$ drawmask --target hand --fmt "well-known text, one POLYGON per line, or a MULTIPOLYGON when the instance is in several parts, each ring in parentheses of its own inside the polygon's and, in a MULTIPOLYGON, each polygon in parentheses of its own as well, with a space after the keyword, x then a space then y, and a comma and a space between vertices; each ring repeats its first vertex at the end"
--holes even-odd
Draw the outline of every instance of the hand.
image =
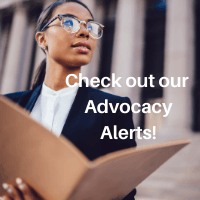
POLYGON ((16 180, 16 184, 13 184, 3 183, 2 187, 4 188, 5 192, 3 196, 1 198, 0 196, 0 200, 43 200, 26 182, 20 178, 17 178, 16 180))

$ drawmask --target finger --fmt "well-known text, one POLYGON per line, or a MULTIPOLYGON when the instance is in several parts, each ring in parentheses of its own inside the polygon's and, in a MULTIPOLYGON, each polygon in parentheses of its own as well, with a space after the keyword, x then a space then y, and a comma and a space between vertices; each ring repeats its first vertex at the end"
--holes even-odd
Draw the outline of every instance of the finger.
POLYGON ((7 195, 5 195, 13 199, 18 200, 22 200, 22 197, 18 189, 12 184, 3 183, 2 186, 7 193, 7 195))
POLYGON ((4 183, 3 182, 2 186, 5 191, 9 194, 11 194, 13 192, 10 186, 8 185, 10 184, 4 183))
POLYGON ((23 196, 25 200, 37 200, 37 199, 34 194, 32 190, 21 178, 17 178, 16 181, 16 182, 18 186, 18 187, 22 193, 23 196))
POLYGON ((9 197, 5 195, 5 196, 0 197, 0 200, 14 200, 9 197))

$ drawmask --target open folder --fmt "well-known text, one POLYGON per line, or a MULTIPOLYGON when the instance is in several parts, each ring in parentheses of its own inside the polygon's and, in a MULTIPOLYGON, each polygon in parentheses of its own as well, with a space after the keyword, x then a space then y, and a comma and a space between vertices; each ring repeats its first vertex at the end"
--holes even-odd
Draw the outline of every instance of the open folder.
POLYGON ((24 110, 4 97, 0 97, 0 183, 10 181, 14 181, 16 177, 20 177, 26 180, 30 186, 38 192, 44 199, 53 200, 111 200, 122 199, 161 165, 178 151, 190 142, 189 140, 176 141, 149 146, 144 147, 130 148, 111 153, 91 161, 81 152, 72 143, 62 136, 58 138, 53 134, 30 117, 28 112, 24 110))

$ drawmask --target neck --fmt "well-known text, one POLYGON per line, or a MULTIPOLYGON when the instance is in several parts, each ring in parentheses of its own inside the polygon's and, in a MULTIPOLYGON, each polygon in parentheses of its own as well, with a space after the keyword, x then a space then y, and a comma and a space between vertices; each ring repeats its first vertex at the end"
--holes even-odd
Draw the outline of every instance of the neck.
MULTIPOLYGON (((56 61, 49 60, 47 62, 45 79, 44 80, 45 85, 54 90, 57 91, 61 89, 66 88, 68 87, 66 83, 66 77, 70 74, 75 74, 78 78, 79 76, 79 75, 81 67, 66 67, 60 64, 55 62, 56 61)), ((79 80, 72 77, 69 80, 69 84, 72 85, 76 82, 80 81, 79 80)))

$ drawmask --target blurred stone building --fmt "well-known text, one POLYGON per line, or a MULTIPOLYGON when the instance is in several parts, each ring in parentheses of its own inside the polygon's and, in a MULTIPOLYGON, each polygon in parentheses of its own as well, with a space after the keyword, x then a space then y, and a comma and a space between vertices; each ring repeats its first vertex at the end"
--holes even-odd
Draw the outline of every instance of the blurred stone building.
MULTIPOLYGON (((200 56, 198 55, 200 52, 200 0, 82 0, 91 10, 94 15, 95 20, 105 25, 104 35, 102 39, 98 41, 96 52, 92 61, 89 65, 82 68, 82 73, 89 78, 96 76, 100 78, 107 76, 111 77, 112 73, 124 79, 128 77, 148 77, 152 74, 155 78, 154 83, 156 87, 137 87, 129 88, 124 84, 122 87, 98 88, 117 95, 130 97, 132 103, 138 103, 142 104, 148 102, 152 104, 165 102, 166 104, 173 103, 173 106, 168 117, 164 118, 162 112, 158 114, 134 114, 134 122, 136 126, 147 127, 157 126, 158 129, 163 128, 168 128, 179 131, 175 132, 179 134, 183 129, 191 133, 200 131, 200 56), (167 87, 163 88, 159 86, 159 79, 164 76, 169 78, 190 77, 185 87, 167 87)), ((37 18, 42 10, 56 0, 0 0, 0 93, 3 94, 30 89, 31 83, 35 72, 40 63, 45 57, 44 53, 37 45, 34 38, 37 18)))

